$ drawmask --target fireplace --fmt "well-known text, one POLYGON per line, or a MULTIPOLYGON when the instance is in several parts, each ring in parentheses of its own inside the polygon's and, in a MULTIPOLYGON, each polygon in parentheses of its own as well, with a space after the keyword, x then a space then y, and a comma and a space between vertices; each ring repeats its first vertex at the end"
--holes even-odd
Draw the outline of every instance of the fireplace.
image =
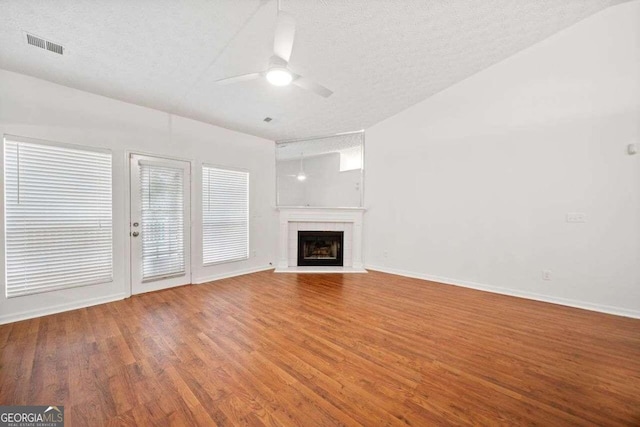
POLYGON ((362 228, 364 209, 358 208, 320 208, 298 207, 279 207, 279 238, 277 266, 275 272, 280 273, 366 273, 363 267, 362 254, 362 228), (317 232, 326 230, 343 232, 342 251, 342 265, 332 266, 315 266, 299 265, 298 260, 299 241, 298 236, 299 231, 317 232))
POLYGON ((343 266, 343 257, 344 235, 344 231, 298 231, 298 266, 343 266))

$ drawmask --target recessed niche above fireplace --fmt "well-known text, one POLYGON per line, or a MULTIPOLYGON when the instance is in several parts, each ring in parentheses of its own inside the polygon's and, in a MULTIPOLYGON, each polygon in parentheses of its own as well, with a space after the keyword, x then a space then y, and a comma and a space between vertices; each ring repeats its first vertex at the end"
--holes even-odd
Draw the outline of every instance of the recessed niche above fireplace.
POLYGON ((364 133, 360 131, 350 133, 302 140, 279 142, 276 146, 277 205, 285 207, 363 207, 363 185, 364 133))
POLYGON ((298 266, 343 266, 344 231, 298 231, 298 266))

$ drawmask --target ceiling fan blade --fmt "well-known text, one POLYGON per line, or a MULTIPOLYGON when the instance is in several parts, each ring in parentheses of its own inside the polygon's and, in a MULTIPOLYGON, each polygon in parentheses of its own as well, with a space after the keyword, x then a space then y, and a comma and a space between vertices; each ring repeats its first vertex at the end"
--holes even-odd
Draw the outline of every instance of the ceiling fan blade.
POLYGON ((293 46, 295 33, 295 21, 293 17, 285 12, 280 11, 277 17, 274 41, 274 53, 284 61, 289 62, 293 46))
POLYGON ((258 78, 262 76, 262 73, 248 73, 250 74, 245 74, 231 77, 219 80, 218 80, 214 83, 221 85, 231 84, 240 82, 245 81, 253 80, 258 78))
POLYGON ((303 77, 299 77, 291 83, 302 88, 313 92, 317 94, 326 98, 332 95, 333 91, 323 86, 303 77))

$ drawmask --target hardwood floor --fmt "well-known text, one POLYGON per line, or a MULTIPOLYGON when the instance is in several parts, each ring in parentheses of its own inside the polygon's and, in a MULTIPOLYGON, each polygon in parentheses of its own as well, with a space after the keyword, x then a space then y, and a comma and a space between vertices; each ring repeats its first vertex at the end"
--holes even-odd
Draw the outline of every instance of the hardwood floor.
POLYGON ((404 425, 640 425, 640 321, 379 273, 344 275, 302 275, 262 272, 207 284, 170 289, 76 311, 0 326, 0 404, 64 404, 67 426, 126 425, 404 425))

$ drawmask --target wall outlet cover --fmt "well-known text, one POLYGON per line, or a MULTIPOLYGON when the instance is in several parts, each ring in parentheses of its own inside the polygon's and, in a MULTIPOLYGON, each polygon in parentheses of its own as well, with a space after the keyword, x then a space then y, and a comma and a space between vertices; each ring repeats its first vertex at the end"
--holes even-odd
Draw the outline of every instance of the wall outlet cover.
POLYGON ((566 222, 571 223, 585 223, 587 218, 586 217, 586 213, 575 212, 573 213, 567 213, 566 218, 566 222))

